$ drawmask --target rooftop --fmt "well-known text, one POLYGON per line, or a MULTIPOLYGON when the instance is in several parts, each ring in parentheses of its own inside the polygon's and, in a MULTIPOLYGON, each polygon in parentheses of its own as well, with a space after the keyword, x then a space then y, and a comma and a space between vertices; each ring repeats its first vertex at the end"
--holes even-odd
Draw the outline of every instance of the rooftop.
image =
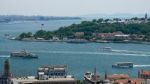
POLYGON ((126 74, 112 74, 114 75, 109 75, 108 74, 107 79, 111 79, 109 80, 114 79, 128 79, 130 77, 126 74))
POLYGON ((145 79, 133 78, 131 79, 119 79, 115 81, 115 83, 124 84, 128 84, 130 81, 130 84, 141 84, 144 80, 145 79))
POLYGON ((21 82, 22 83, 27 83, 40 82, 63 82, 76 81, 75 79, 71 77, 63 78, 49 78, 46 80, 39 80, 34 77, 35 76, 32 76, 28 77, 15 78, 11 79, 14 81, 12 82, 19 83, 21 82))
POLYGON ((150 71, 146 70, 148 71, 144 70, 142 70, 141 69, 140 74, 149 75, 150 75, 150 71))
POLYGON ((58 70, 59 71, 68 69, 67 68, 67 66, 65 65, 52 65, 50 66, 43 66, 38 69, 39 71, 46 70, 53 70, 51 71, 56 70, 57 71, 58 70))

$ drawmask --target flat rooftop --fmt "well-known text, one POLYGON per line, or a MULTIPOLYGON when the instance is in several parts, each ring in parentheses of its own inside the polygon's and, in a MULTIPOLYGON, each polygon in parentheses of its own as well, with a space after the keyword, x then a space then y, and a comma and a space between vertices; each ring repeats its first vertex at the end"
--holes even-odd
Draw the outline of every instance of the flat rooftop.
POLYGON ((47 80, 39 80, 35 78, 30 77, 32 78, 30 78, 26 77, 23 77, 19 78, 12 78, 13 82, 17 84, 18 83, 28 83, 41 82, 70 82, 77 81, 73 78, 50 78, 47 80))
POLYGON ((114 74, 113 75, 109 75, 108 74, 107 79, 128 79, 130 77, 126 74, 114 74))
POLYGON ((141 69, 140 74, 146 75, 150 75, 150 71, 146 70, 142 70, 141 69))

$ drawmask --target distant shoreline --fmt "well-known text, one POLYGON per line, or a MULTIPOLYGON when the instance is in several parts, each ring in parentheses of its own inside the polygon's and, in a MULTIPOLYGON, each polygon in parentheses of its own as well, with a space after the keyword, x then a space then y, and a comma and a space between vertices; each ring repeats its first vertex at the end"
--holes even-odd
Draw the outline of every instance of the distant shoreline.
POLYGON ((72 43, 77 44, 90 43, 126 43, 124 44, 128 43, 141 44, 148 44, 149 46, 150 42, 146 41, 127 41, 129 42, 123 41, 100 41, 102 42, 94 41, 85 40, 81 41, 77 41, 63 40, 23 40, 13 39, 9 39, 12 40, 20 41, 29 42, 59 42, 72 43))
POLYGON ((0 15, 0 23, 6 23, 18 21, 44 21, 57 20, 70 20, 77 19, 81 19, 81 17, 65 17, 61 16, 63 17, 51 16, 30 16, 16 15, 0 15))

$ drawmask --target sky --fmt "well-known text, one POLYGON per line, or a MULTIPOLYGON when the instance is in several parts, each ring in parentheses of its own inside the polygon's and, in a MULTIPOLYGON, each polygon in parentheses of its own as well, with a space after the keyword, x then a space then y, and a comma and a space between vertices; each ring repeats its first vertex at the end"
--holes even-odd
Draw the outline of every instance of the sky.
POLYGON ((150 0, 0 0, 0 15, 36 15, 53 16, 76 16, 92 14, 110 14, 125 13, 134 14, 138 14, 150 13, 150 0))

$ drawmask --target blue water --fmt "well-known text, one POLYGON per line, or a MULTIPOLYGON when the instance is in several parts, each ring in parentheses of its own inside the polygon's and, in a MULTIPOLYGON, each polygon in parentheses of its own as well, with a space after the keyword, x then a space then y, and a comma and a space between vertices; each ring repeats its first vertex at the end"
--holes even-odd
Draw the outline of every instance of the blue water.
POLYGON ((69 25, 73 23, 78 23, 82 20, 57 20, 55 21, 35 22, 26 22, 6 23, 1 23, 0 26, 0 72, 4 71, 3 70, 3 63, 5 59, 9 58, 9 53, 13 51, 20 51, 21 49, 25 49, 29 51, 38 55, 40 59, 18 59, 10 58, 11 66, 11 72, 12 72, 14 76, 21 76, 36 75, 36 72, 37 68, 43 65, 51 65, 55 64, 57 65, 59 64, 68 66, 68 74, 72 74, 73 75, 78 79, 82 79, 85 72, 88 71, 92 71, 95 67, 97 68, 97 72, 103 77, 105 72, 110 73, 108 74, 117 73, 123 73, 128 74, 133 77, 137 77, 137 74, 138 70, 143 69, 149 70, 150 68, 150 45, 142 44, 133 44, 113 43, 92 43, 80 44, 76 44, 53 42, 26 42, 9 40, 4 38, 4 34, 18 35, 22 32, 27 32, 29 31, 34 32, 39 29, 40 29, 40 24, 43 23, 45 24, 44 30, 55 30, 59 28, 61 26, 65 26, 69 25), (125 61, 133 62, 137 65, 132 69, 115 69, 110 66, 116 62, 127 62, 125 61), (103 47, 112 47, 113 51, 116 51, 114 52, 103 52, 99 49, 103 47))

